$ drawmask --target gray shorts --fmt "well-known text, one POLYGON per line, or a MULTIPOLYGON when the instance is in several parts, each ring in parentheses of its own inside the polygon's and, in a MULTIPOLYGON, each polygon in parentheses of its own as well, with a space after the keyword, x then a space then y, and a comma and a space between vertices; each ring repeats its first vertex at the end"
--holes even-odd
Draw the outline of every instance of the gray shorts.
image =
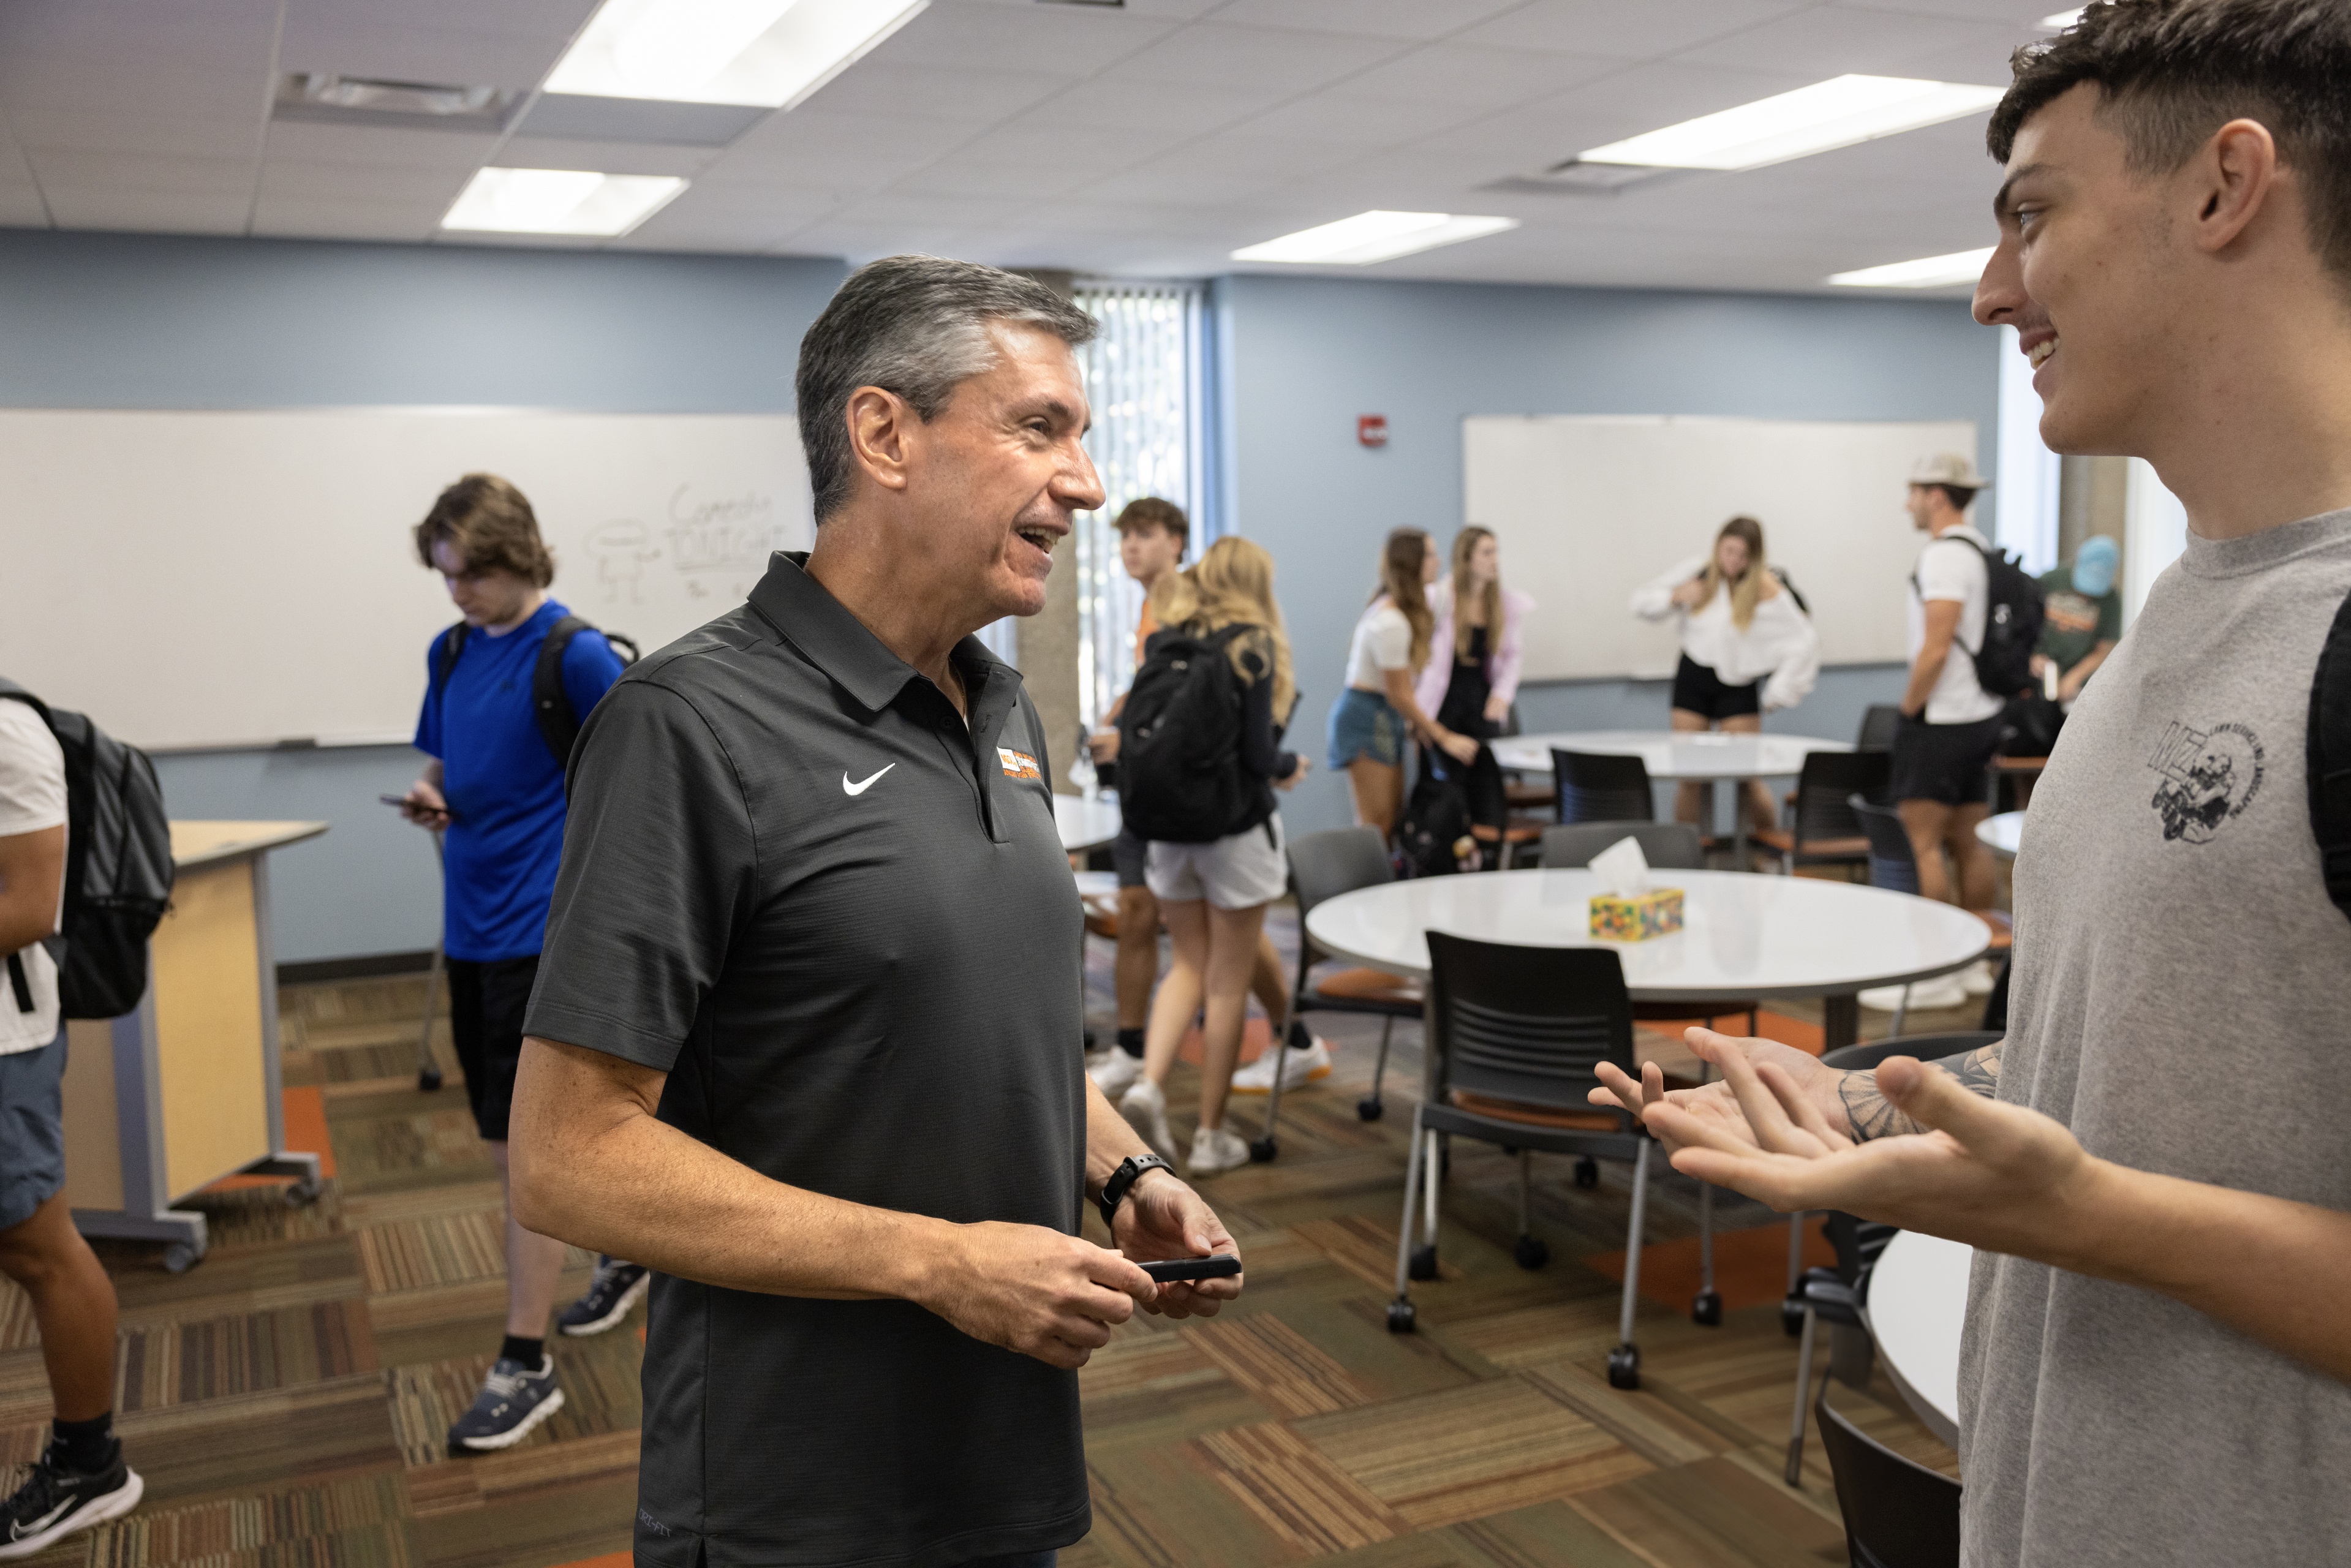
POLYGON ((1277 815, 1258 827, 1207 843, 1184 843, 1153 841, 1148 849, 1148 886, 1162 903, 1203 900, 1220 910, 1238 910, 1273 902, 1283 895, 1288 883, 1280 821, 1277 815))
POLYGON ((62 1189, 65 1176, 61 1116, 61 1083, 67 1058, 67 1038, 63 1028, 48 1046, 0 1056, 0 1230, 10 1229, 29 1220, 40 1207, 62 1189))

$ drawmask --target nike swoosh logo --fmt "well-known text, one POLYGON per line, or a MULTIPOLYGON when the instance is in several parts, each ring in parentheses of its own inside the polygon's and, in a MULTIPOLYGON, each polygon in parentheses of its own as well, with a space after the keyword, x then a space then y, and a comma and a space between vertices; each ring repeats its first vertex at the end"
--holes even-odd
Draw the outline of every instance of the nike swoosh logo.
POLYGON ((69 1498, 55 1506, 47 1514, 37 1520, 13 1524, 11 1531, 12 1540, 21 1541, 39 1533, 53 1524, 73 1506, 75 1500, 69 1498))
POLYGON ((861 795, 895 765, 890 763, 861 782, 852 783, 845 769, 842 776, 842 786, 845 794, 852 798, 861 795))

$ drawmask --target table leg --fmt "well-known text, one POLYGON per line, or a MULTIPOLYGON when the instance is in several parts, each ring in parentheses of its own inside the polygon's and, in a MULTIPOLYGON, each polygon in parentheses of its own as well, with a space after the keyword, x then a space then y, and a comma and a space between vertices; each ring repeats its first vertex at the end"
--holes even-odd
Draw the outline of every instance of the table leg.
POLYGON ((1859 1040, 1860 1005, 1856 995, 1824 997, 1823 1009, 1823 1051, 1832 1051, 1857 1043, 1859 1040))

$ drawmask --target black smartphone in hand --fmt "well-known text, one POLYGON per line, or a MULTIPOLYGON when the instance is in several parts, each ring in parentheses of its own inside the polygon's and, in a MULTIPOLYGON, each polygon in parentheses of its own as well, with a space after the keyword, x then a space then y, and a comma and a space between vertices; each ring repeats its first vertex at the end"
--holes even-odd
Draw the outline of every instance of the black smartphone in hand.
POLYGON ((1228 1254, 1217 1254, 1202 1257, 1142 1262, 1139 1266, 1155 1281, 1163 1283, 1232 1277, 1243 1272, 1239 1258, 1228 1254))

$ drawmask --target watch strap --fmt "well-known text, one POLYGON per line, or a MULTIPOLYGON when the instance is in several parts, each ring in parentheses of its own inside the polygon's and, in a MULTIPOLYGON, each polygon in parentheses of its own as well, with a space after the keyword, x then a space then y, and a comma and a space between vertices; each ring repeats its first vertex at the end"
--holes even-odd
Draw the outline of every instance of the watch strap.
POLYGON ((1097 1200, 1099 1208, 1106 1227, 1112 1223, 1115 1211, 1135 1182, 1149 1171, 1155 1169, 1173 1171, 1170 1162, 1155 1155, 1127 1157, 1103 1184, 1097 1200))

